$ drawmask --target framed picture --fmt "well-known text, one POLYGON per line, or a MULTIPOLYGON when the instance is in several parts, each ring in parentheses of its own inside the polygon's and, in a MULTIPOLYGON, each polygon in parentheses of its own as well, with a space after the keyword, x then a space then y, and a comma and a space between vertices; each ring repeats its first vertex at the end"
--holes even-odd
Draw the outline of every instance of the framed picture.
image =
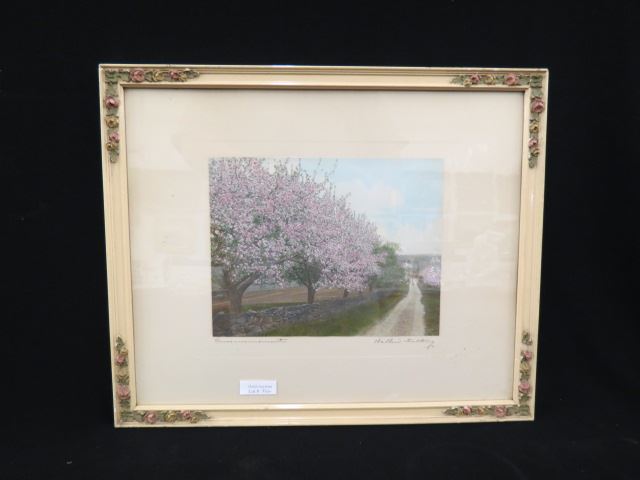
POLYGON ((534 415, 544 181, 548 70, 542 69, 124 65, 99 66, 107 259, 115 421, 117 427, 428 423, 532 420, 534 415))

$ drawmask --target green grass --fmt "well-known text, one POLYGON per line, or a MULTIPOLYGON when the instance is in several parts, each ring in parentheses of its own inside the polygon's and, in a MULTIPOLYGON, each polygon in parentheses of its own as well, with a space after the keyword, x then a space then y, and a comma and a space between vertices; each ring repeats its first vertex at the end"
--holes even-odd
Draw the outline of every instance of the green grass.
POLYGON ((425 309, 426 331, 426 336, 435 336, 439 335, 440 317, 440 290, 430 289, 422 289, 422 302, 425 309))
POLYGON ((303 304, 299 302, 284 302, 282 303, 272 303, 258 304, 242 305, 242 311, 245 312, 251 310, 255 311, 259 311, 272 308, 287 306, 293 306, 303 304))
POLYGON ((400 291, 373 302, 357 306, 330 317, 324 320, 305 323, 293 324, 279 327, 266 333, 265 336, 352 336, 357 335, 383 317, 406 295, 406 291, 400 291))

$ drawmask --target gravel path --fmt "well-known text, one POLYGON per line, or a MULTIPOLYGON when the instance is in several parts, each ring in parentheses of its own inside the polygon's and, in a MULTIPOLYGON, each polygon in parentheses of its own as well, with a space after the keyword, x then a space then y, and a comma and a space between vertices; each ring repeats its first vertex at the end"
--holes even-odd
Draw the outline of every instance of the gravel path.
POLYGON ((365 336, 421 336, 425 335, 424 307, 421 301, 422 294, 414 278, 410 283, 409 290, 407 294, 384 318, 362 334, 365 336))

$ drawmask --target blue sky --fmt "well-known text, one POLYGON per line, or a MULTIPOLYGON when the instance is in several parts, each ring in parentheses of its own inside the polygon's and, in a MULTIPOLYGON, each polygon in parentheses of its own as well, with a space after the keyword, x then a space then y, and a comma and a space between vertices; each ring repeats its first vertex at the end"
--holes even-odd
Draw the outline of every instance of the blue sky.
POLYGON ((401 254, 441 254, 441 232, 443 169, 443 161, 438 159, 326 159, 300 159, 302 168, 322 178, 326 172, 334 184, 339 195, 349 195, 349 203, 356 212, 363 213, 378 226, 378 231, 384 240, 399 243, 401 254))

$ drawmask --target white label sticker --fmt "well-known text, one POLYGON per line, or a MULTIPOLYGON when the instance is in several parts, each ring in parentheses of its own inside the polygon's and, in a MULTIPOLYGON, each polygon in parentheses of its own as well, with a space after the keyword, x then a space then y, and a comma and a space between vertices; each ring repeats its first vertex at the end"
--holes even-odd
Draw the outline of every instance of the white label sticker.
POLYGON ((277 395, 277 380, 240 380, 240 395, 277 395))

